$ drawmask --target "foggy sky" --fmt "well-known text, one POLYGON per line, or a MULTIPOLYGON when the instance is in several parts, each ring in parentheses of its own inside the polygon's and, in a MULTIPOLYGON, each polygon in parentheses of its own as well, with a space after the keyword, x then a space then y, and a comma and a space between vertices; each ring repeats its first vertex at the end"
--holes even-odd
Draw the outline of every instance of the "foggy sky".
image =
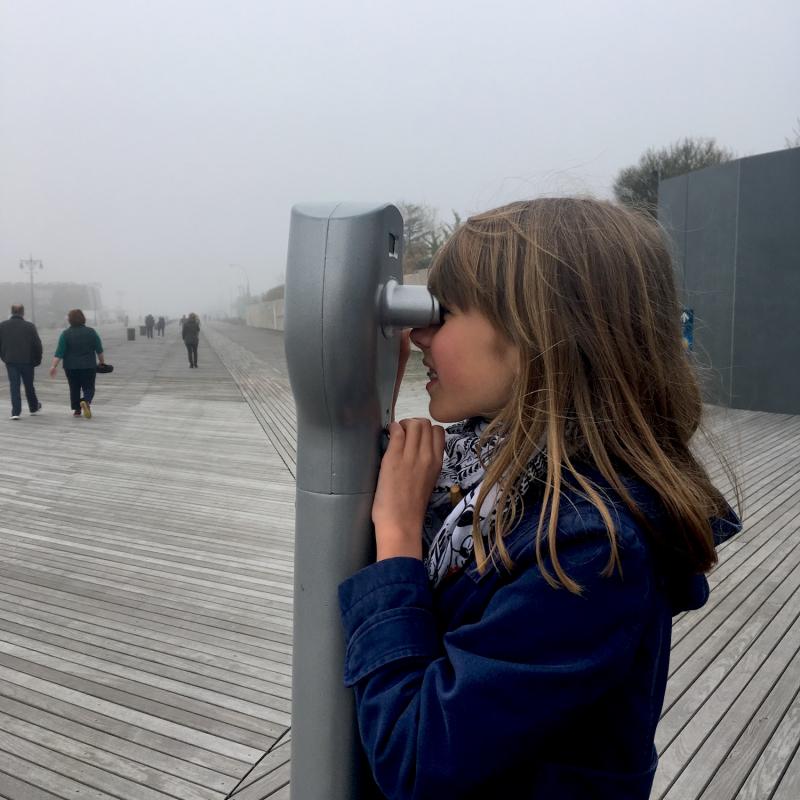
POLYGON ((442 217, 479 211, 519 197, 582 191, 610 197, 614 175, 651 146, 662 146, 684 136, 711 136, 743 156, 781 149, 800 115, 800 4, 796 0, 714 1, 578 0, 404 0, 398 3, 300 0, 0 0, 0 281, 23 279, 18 262, 31 254, 46 266, 36 279, 100 282, 105 306, 123 303, 130 314, 225 310, 247 278, 255 294, 283 281, 290 208, 295 202, 331 200, 405 201, 432 205, 442 217))

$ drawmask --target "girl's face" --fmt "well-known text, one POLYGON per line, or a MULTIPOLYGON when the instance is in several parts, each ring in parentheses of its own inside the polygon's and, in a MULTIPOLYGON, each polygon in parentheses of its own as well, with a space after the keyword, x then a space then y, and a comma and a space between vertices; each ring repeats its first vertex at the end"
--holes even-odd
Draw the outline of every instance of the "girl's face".
POLYGON ((519 353, 517 347, 496 330, 486 317, 478 311, 450 308, 444 314, 443 324, 412 330, 411 339, 423 352, 423 363, 428 367, 430 380, 426 386, 430 399, 429 412, 432 417, 441 422, 454 422, 475 416, 493 417, 511 400, 513 383, 519 369, 519 353))

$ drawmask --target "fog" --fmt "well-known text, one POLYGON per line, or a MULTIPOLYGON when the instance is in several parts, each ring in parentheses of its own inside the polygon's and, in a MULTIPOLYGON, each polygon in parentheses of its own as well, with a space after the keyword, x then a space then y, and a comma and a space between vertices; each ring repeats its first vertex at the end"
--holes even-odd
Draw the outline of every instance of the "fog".
POLYGON ((493 0, 406 0, 402 3, 244 0, 0 0, 0 281, 21 281, 20 260, 31 256, 45 265, 35 280, 99 282, 105 307, 122 306, 128 314, 225 313, 246 284, 255 295, 283 281, 290 209, 295 202, 326 200, 405 201, 433 206, 443 218, 478 211, 512 199, 551 193, 589 192, 608 197, 617 170, 637 161, 642 151, 687 136, 709 136, 743 156, 781 149, 800 116, 800 4, 796 0, 699 2, 493 0))

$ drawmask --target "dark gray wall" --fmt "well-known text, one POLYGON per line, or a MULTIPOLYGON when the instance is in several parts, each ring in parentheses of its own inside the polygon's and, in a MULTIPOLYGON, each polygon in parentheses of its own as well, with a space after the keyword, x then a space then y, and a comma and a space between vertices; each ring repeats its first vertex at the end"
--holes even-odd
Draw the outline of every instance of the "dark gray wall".
POLYGON ((741 161, 738 241, 736 267, 736 298, 734 331, 735 351, 732 394, 733 406, 800 414, 800 147, 741 161))
POLYGON ((685 304, 695 312, 694 342, 699 361, 709 367, 704 376, 706 395, 713 402, 738 408, 800 414, 800 148, 742 159, 661 182, 659 193, 659 219, 671 235, 683 286, 685 304))

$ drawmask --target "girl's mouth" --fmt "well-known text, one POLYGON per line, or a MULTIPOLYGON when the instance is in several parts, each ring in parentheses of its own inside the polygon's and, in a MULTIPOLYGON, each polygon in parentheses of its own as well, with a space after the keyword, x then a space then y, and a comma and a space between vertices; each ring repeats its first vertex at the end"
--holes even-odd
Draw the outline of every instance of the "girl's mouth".
POLYGON ((435 369, 430 368, 427 373, 429 380, 425 387, 428 392, 430 392, 433 386, 437 383, 438 379, 438 374, 435 369))

